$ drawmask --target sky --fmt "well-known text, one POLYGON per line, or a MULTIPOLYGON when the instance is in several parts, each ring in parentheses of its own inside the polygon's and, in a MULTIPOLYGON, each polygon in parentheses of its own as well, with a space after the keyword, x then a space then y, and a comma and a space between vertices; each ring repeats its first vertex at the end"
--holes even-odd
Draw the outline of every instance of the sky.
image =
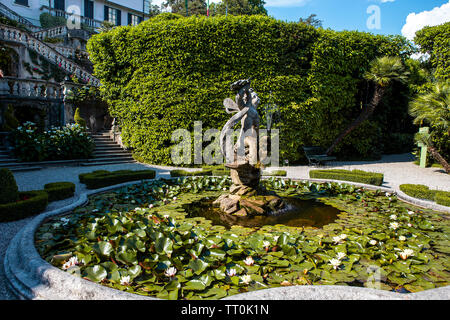
POLYGON ((312 14, 316 14, 318 19, 323 20, 323 27, 339 31, 344 30, 355 30, 383 34, 403 35, 412 40, 414 36, 415 32, 427 25, 436 25, 450 21, 450 0, 266 0, 266 5, 269 15, 281 20, 290 21, 298 21, 300 17, 305 18, 312 14))
MULTIPOLYGON (((432 26, 450 21, 450 0, 265 0, 268 14, 277 19, 285 21, 297 21, 301 18, 305 18, 312 14, 316 14, 318 19, 322 20, 323 27, 339 31, 346 30, 355 30, 380 34, 403 35, 412 41, 416 32, 427 25, 432 26)), ((153 4, 159 4, 164 0, 153 0, 153 4)), ((220 2, 220 0, 210 0, 210 2, 220 2)))

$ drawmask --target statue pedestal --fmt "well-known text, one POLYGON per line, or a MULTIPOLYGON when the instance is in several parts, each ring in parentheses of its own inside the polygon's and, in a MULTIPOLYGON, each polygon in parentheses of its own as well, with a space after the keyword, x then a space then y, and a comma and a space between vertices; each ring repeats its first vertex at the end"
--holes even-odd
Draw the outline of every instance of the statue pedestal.
POLYGON ((213 204, 227 214, 244 217, 251 215, 266 215, 284 208, 285 204, 282 199, 272 192, 269 192, 259 185, 261 174, 261 170, 247 163, 240 163, 236 162, 231 164, 226 164, 226 167, 230 168, 230 173, 233 184, 230 188, 230 193, 220 196, 213 204))

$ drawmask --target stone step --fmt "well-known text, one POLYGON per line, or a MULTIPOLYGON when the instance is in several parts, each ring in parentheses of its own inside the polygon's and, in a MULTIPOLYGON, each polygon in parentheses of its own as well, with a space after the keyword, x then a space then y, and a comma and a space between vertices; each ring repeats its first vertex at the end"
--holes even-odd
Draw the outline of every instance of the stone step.
POLYGON ((116 149, 121 150, 125 150, 120 147, 120 146, 116 144, 117 145, 105 146, 96 146, 94 150, 94 151, 99 150, 99 151, 102 150, 114 150, 116 149))
POLYGON ((136 163, 136 160, 132 159, 134 160, 124 160, 108 161, 104 161, 90 162, 82 163, 79 165, 84 166, 91 166, 104 165, 117 164, 132 163, 136 163))
POLYGON ((116 143, 111 141, 112 142, 103 142, 95 143, 95 146, 98 147, 110 147, 119 146, 116 143))
POLYGON ((0 158, 0 163, 7 163, 16 162, 17 160, 18 159, 11 158, 7 157, 9 158, 0 158))
POLYGON ((131 153, 123 150, 112 151, 110 150, 105 150, 103 151, 95 151, 93 155, 94 155, 94 157, 109 155, 113 156, 118 155, 131 155, 131 153))
POLYGON ((109 154, 99 155, 95 155, 94 160, 101 159, 107 158, 107 159, 124 158, 128 158, 132 159, 132 155, 130 154, 124 153, 126 154, 109 154))
POLYGON ((43 167, 35 166, 21 166, 17 167, 11 167, 10 170, 14 172, 18 172, 31 171, 39 170, 43 169, 43 167))
POLYGON ((131 155, 127 155, 123 157, 107 157, 95 158, 89 159, 86 161, 84 162, 90 162, 107 161, 124 160, 130 159, 128 160, 134 160, 131 155))

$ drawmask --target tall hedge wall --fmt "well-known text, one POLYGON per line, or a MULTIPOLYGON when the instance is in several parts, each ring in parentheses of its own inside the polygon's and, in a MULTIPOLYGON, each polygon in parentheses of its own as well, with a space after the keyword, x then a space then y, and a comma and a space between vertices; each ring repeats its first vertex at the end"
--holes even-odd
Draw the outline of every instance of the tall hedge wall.
MULTIPOLYGON (((281 120, 278 125, 281 131, 281 156, 292 161, 300 160, 303 156, 300 145, 312 143, 327 146, 336 136, 340 130, 359 114, 362 92, 367 102, 370 98, 362 76, 373 58, 382 55, 398 55, 409 48, 403 39, 355 32, 338 32, 321 30, 299 23, 289 23, 262 16, 194 17, 184 18, 176 15, 162 14, 135 27, 118 27, 111 31, 94 36, 88 43, 88 49, 95 68, 95 73, 102 83, 102 91, 109 103, 112 116, 119 118, 122 126, 123 138, 127 145, 134 148, 138 156, 152 163, 170 164, 171 133, 176 129, 185 128, 192 131, 194 121, 203 120, 203 129, 222 127, 230 116, 224 112, 222 101, 227 97, 234 97, 229 87, 233 81, 254 76, 253 86, 261 98, 261 108, 268 100, 271 91, 274 101, 280 106, 281 120)), ((358 156, 369 156, 381 138, 384 129, 376 121, 365 124, 344 142, 341 152, 349 150, 358 156)), ((264 117, 262 107, 259 114, 264 117)))

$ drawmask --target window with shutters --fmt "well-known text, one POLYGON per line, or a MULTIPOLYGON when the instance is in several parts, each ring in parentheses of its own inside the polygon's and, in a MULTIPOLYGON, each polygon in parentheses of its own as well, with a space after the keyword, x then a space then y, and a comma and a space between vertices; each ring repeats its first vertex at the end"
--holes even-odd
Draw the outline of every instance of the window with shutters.
POLYGON ((17 4, 26 6, 30 5, 28 3, 28 0, 15 0, 14 3, 17 4))

